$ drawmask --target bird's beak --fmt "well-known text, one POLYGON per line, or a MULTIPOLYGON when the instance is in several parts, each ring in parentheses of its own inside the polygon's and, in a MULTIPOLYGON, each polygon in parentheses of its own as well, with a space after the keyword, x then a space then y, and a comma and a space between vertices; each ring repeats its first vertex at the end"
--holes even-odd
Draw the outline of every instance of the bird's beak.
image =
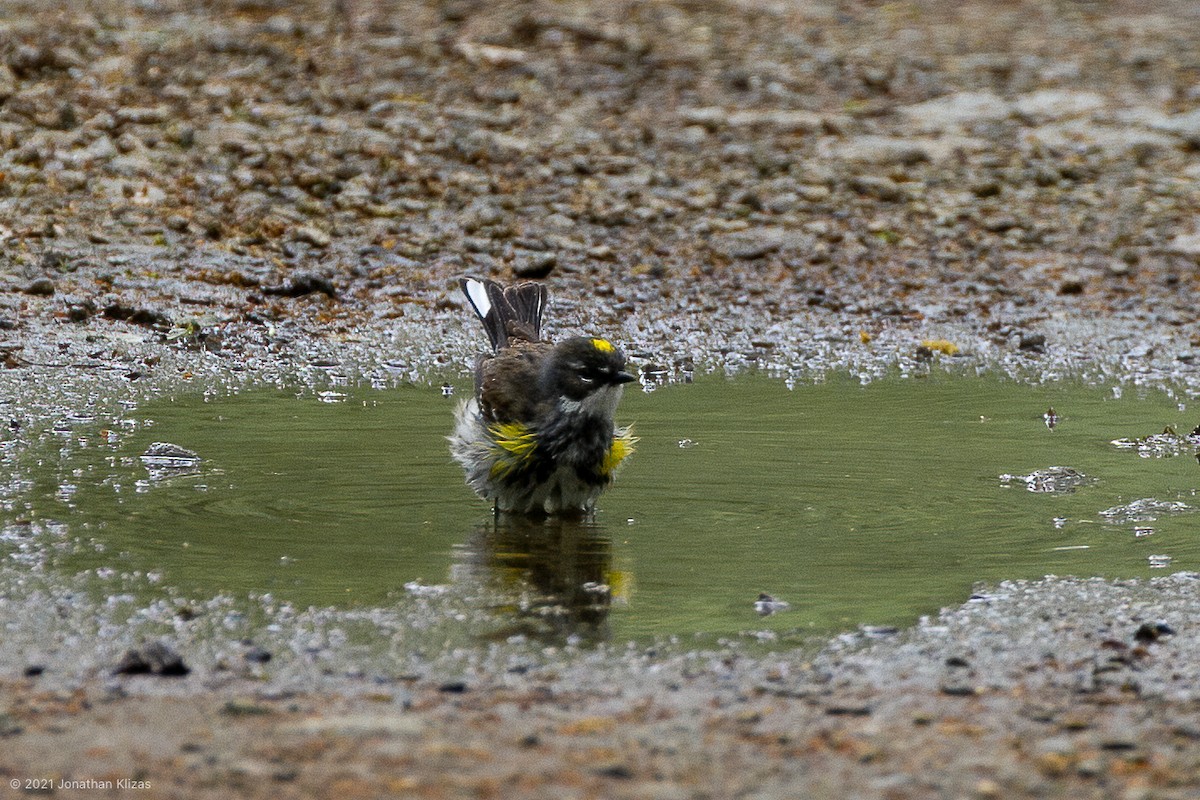
POLYGON ((637 379, 635 375, 625 371, 619 371, 613 377, 613 382, 616 384, 622 384, 634 381, 637 379))

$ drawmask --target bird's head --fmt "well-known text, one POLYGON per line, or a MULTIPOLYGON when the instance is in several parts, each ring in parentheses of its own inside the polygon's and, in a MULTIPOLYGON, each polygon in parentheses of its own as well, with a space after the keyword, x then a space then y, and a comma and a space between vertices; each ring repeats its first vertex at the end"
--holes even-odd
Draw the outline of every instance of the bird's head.
POLYGON ((544 389, 571 402, 583 402, 597 393, 606 390, 605 395, 619 395, 621 385, 634 380, 635 376, 625 370, 626 360, 623 352, 605 339, 584 337, 578 337, 565 340, 555 345, 544 365, 541 378, 544 389))

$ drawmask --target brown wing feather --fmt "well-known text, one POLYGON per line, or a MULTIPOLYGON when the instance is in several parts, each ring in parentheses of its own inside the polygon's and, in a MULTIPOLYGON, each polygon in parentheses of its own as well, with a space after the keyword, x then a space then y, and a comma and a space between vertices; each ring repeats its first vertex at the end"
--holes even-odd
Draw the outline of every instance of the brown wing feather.
POLYGON ((501 423, 515 422, 530 423, 536 418, 540 399, 538 391, 539 364, 552 347, 548 343, 513 340, 508 347, 503 348, 492 357, 484 359, 480 365, 479 397, 481 410, 486 420, 501 423))

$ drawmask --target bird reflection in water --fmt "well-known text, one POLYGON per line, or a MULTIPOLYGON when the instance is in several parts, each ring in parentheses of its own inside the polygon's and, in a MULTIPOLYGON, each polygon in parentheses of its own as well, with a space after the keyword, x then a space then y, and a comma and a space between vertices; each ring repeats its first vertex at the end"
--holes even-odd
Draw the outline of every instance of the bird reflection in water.
POLYGON ((456 582, 480 587, 496 627, 487 638, 503 641, 517 636, 550 644, 602 642, 609 638, 608 616, 614 597, 623 598, 629 586, 628 576, 612 570, 612 540, 596 522, 554 518, 539 520, 502 514, 476 528, 463 547, 456 571, 456 582))

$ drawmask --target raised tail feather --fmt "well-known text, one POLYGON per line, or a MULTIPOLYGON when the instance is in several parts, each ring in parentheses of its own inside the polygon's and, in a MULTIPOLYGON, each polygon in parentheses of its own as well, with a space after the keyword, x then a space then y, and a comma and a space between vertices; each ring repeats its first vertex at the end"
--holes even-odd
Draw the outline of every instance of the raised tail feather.
POLYGON ((494 350, 508 346, 510 339, 520 339, 539 342, 542 316, 548 297, 548 291, 544 285, 532 282, 526 282, 506 287, 492 280, 472 278, 463 278, 461 282, 462 289, 473 309, 484 325, 494 350))

